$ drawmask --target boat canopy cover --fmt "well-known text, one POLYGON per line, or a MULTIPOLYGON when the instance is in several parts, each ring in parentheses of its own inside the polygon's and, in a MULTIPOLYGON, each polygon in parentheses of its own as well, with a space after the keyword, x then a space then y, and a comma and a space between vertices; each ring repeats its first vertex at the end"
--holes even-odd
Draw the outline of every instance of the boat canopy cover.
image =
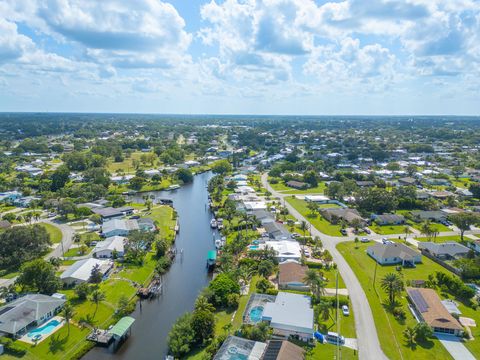
POLYGON ((216 251, 214 250, 212 250, 208 252, 208 259, 211 260, 215 260, 216 258, 216 251))
POLYGON ((113 335, 120 337, 124 336, 129 329, 135 321, 135 319, 131 317, 127 316, 120 319, 113 327, 109 332, 113 335))

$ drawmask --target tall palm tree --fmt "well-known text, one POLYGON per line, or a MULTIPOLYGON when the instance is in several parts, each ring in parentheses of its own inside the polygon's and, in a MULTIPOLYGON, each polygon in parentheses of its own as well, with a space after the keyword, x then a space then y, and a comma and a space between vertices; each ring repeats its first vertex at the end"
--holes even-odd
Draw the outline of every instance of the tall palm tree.
POLYGON ((399 275, 393 273, 389 273, 384 276, 381 281, 381 286, 384 291, 388 294, 390 304, 393 305, 395 302, 395 297, 399 294, 403 288, 404 285, 402 280, 399 275))
POLYGON ((420 232, 426 236, 426 237, 430 239, 432 235, 433 232, 430 220, 426 220, 422 223, 420 232))
POLYGON ((97 289, 93 291, 91 295, 91 301, 95 303, 96 307, 95 306, 95 311, 93 316, 95 317, 100 302, 105 300, 105 293, 97 289))
POLYGON ((324 292, 325 288, 325 282, 317 271, 313 269, 310 269, 306 271, 306 273, 304 279, 305 284, 309 286, 310 287, 312 292, 316 297, 320 297, 324 292))
POLYGON ((70 321, 73 317, 74 315, 74 311, 73 307, 69 302, 65 303, 62 313, 63 317, 64 317, 67 324, 67 337, 69 337, 70 331, 70 321))
POLYGON ((412 232, 409 226, 407 224, 404 228, 405 237, 405 241, 408 237, 408 235, 412 233, 412 232))

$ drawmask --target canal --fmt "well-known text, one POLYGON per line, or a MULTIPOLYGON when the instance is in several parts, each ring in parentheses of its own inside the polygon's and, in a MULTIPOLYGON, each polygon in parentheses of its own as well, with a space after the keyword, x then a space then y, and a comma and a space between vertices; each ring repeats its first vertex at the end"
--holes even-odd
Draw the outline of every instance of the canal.
POLYGON ((214 249, 213 234, 210 226, 211 214, 208 208, 208 194, 207 185, 208 181, 213 175, 209 172, 195 176, 193 183, 184 186, 177 190, 145 193, 132 198, 133 202, 143 202, 142 195, 153 195, 158 199, 171 199, 178 214, 179 218, 180 231, 176 240, 176 246, 178 250, 183 249, 183 255, 179 255, 170 269, 163 279, 163 294, 154 300, 137 303, 136 309, 132 315, 136 320, 132 329, 131 335, 114 355, 108 349, 96 347, 83 357, 88 360, 107 359, 133 359, 138 360, 163 359, 167 353, 167 338, 170 328, 178 317, 184 313, 193 309, 195 300, 202 288, 206 286, 210 279, 206 269, 206 259, 208 251, 214 249))

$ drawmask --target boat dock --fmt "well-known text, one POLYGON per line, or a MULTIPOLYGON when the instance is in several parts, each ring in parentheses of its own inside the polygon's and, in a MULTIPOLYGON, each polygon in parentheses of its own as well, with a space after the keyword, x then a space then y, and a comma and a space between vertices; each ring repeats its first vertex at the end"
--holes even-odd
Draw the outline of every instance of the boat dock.
POLYGON ((107 330, 98 329, 94 329, 87 337, 87 340, 95 342, 97 345, 102 346, 108 346, 112 340, 113 339, 113 335, 107 330))

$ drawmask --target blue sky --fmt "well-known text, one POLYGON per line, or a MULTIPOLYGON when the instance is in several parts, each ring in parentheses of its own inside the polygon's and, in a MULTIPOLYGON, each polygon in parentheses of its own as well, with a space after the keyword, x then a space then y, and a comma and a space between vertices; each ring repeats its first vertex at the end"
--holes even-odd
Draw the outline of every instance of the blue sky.
POLYGON ((480 114, 480 2, 475 0, 340 0, 334 1, 288 0, 0 0, 0 111, 49 111, 169 113, 256 114, 480 114))

